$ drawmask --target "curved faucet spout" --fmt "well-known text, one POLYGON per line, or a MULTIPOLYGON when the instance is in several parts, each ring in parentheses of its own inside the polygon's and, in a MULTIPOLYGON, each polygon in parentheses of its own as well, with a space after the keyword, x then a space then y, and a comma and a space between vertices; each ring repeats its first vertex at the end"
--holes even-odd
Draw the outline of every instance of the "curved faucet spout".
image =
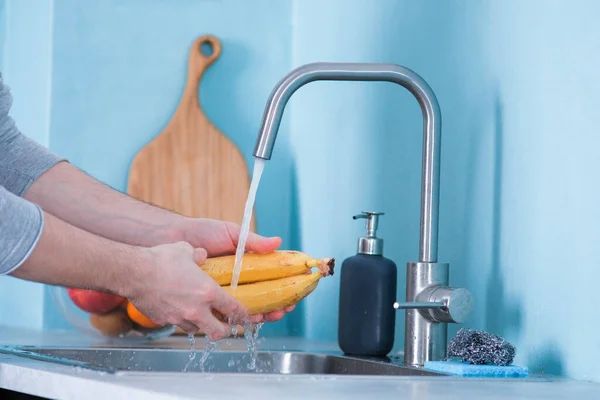
POLYGON ((323 80, 332 81, 386 81, 398 84, 409 90, 417 100, 421 108, 424 120, 421 195, 420 239, 419 258, 420 262, 437 262, 439 179, 439 159, 441 132, 441 115, 438 102, 431 88, 418 74, 407 68, 394 64, 366 63, 314 63, 304 65, 293 70, 281 79, 271 93, 266 106, 253 155, 258 158, 270 160, 285 106, 294 92, 302 86, 310 82, 323 80))

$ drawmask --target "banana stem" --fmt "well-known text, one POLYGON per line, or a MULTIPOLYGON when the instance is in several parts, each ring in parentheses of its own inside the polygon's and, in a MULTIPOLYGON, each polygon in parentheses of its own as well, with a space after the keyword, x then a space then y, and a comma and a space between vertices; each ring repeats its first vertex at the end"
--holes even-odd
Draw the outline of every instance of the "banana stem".
POLYGON ((335 259, 333 258, 323 258, 325 259, 320 259, 316 260, 316 265, 319 269, 319 271, 323 277, 332 276, 334 273, 335 259))

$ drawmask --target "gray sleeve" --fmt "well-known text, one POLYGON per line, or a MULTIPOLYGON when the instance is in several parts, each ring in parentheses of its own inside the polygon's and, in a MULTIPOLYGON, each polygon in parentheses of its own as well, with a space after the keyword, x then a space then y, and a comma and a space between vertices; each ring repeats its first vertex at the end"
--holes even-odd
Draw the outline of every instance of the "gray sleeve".
POLYGON ((40 207, 8 191, 4 187, 0 186, 0 275, 5 275, 11 273, 16 269, 28 258, 38 242, 43 230, 44 220, 44 216, 40 207))
POLYGON ((43 146, 19 132, 14 121, 9 115, 9 111, 12 104, 12 97, 8 87, 4 85, 0 73, 0 275, 5 275, 14 271, 28 258, 38 242, 42 232, 44 223, 44 216, 40 207, 22 197, 31 184, 44 172, 63 159, 54 154, 43 146))
POLYGON ((22 196, 32 183, 43 173, 60 161, 66 161, 38 143, 22 134, 18 129, 14 121, 8 114, 13 100, 9 88, 4 84, 0 73, 0 183, 4 188, 18 196, 22 196))

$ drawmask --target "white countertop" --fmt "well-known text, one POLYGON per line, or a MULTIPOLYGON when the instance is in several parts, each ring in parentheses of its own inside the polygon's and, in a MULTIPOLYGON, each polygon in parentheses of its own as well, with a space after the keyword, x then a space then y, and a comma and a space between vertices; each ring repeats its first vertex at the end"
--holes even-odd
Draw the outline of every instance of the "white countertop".
MULTIPOLYGON (((373 398, 378 396, 396 399, 543 399, 561 399, 596 400, 600 398, 600 384, 562 379, 553 377, 517 379, 402 376, 398 377, 368 376, 363 377, 298 375, 270 376, 256 374, 166 373, 147 372, 110 374, 18 357, 13 355, 0 354, 0 388, 61 400, 108 399, 114 400, 123 399, 165 400, 184 399, 258 399, 265 400, 300 399, 305 400, 307 395, 314 398, 331 400, 373 398)), ((98 347, 99 343, 87 337, 71 332, 36 332, 0 327, 0 345, 10 345, 98 347)), ((296 338, 266 339, 259 345, 286 343, 288 348, 316 351, 338 350, 336 344, 312 342, 296 338)), ((151 343, 163 347, 187 349, 188 343, 186 337, 171 337, 151 343)), ((198 347, 202 347, 203 340, 197 340, 198 347)))

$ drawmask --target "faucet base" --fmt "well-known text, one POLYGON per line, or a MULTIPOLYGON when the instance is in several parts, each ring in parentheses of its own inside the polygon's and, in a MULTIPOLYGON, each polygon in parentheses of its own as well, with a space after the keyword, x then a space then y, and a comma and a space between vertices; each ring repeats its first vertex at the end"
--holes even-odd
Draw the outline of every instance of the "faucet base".
MULTIPOLYGON (((415 309, 406 309, 405 321, 404 363, 409 366, 422 367, 426 361, 438 361, 446 358, 447 322, 437 322, 432 319, 427 309, 415 309)), ((419 302, 425 290, 434 287, 447 287, 449 282, 449 263, 408 262, 407 266, 406 279, 406 302, 419 302)))

